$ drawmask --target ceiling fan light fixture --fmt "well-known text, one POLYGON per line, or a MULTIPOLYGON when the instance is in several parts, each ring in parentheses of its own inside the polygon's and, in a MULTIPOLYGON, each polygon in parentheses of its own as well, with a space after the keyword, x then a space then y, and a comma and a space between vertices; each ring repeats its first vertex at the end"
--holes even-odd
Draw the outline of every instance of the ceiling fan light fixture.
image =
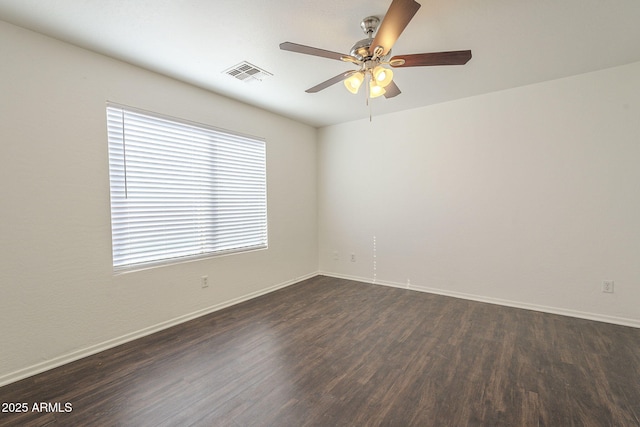
POLYGON ((393 73, 391 69, 387 69, 379 65, 373 69, 373 76, 377 85, 384 88, 390 84, 393 78, 393 73))
POLYGON ((347 89, 350 92, 354 94, 358 94, 357 93, 364 80, 364 76, 362 72, 357 72, 344 80, 344 84, 347 89))

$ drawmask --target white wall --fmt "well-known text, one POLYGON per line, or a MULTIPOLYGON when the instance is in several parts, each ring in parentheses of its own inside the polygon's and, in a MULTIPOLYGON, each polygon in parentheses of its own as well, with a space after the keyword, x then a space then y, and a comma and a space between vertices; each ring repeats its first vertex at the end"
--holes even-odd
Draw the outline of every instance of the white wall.
POLYGON ((0 240, 0 384, 5 383, 246 297, 294 282, 317 271, 316 176, 316 129, 135 67, 78 48, 0 21, 0 240), (111 260, 109 190, 105 112, 106 100, 266 138, 268 166, 269 249, 118 275, 112 274, 111 260), (209 275, 210 288, 200 289, 200 275, 209 275))
POLYGON ((640 62, 630 65, 390 115, 324 128, 319 131, 319 242, 320 270, 328 274, 365 280, 387 284, 631 325, 640 325, 640 62), (601 293, 601 280, 615 280, 615 294, 601 293), (356 254, 356 262, 350 262, 350 253, 356 254))

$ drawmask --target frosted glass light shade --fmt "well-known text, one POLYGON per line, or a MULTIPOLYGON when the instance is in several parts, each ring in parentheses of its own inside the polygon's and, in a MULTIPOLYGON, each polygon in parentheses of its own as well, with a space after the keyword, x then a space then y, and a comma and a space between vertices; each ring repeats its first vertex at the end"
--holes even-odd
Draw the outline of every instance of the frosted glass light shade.
POLYGON ((364 76, 362 72, 357 72, 352 75, 348 78, 344 80, 344 85, 351 93, 356 94, 358 91, 364 80, 364 76))
POLYGON ((373 76, 377 85, 383 87, 383 88, 390 84, 393 78, 393 73, 391 69, 388 69, 381 66, 376 66, 373 71, 373 76))

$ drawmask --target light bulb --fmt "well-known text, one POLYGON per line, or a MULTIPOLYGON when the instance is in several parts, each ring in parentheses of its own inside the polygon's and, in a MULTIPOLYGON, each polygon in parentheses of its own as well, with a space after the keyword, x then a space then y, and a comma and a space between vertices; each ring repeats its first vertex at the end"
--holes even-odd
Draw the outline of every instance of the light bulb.
POLYGON ((375 98, 385 94, 387 92, 386 91, 383 87, 378 85, 372 80, 370 87, 370 98, 375 98))

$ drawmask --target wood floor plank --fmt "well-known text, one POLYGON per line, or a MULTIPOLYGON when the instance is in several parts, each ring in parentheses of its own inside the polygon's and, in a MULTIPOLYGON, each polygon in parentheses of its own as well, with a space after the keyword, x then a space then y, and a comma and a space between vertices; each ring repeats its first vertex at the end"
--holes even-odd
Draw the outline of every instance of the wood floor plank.
POLYGON ((174 327, 7 386, 0 388, 0 402, 52 403, 72 403, 73 412, 0 413, 0 425, 5 426, 471 426, 640 426, 640 329, 613 325, 319 276, 281 290, 174 327))

